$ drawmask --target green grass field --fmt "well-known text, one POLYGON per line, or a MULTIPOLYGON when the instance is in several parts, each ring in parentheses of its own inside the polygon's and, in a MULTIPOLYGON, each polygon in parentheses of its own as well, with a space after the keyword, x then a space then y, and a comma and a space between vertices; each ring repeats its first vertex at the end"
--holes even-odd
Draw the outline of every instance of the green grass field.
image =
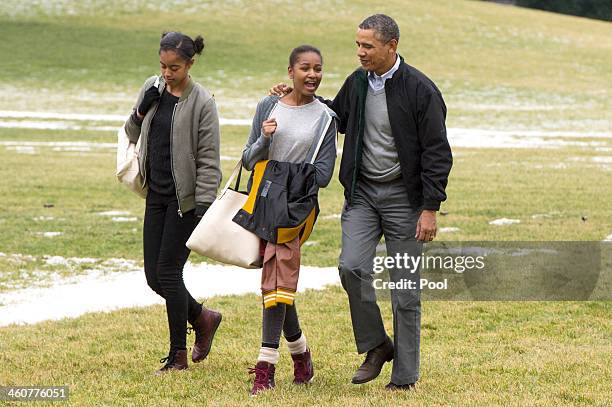
MULTIPOLYGON (((224 311, 224 321, 215 340, 215 347, 207 360, 184 371, 158 378, 152 375, 158 359, 165 355, 167 345, 162 334, 167 327, 162 306, 119 311, 107 314, 91 314, 75 319, 26 327, 0 329, 3 350, 0 354, 2 384, 46 383, 70 385, 71 405, 204 405, 208 406, 269 405, 313 406, 454 405, 609 405, 609 383, 611 359, 609 337, 610 303, 538 302, 509 303, 428 302, 424 304, 422 326, 422 380, 417 391, 409 394, 387 394, 383 388, 390 374, 390 365, 386 365, 379 379, 360 387, 350 384, 350 378, 361 361, 354 349, 345 293, 339 287, 321 291, 310 291, 299 297, 300 320, 313 350, 316 374, 314 383, 307 387, 292 386, 292 366, 286 346, 282 345, 275 391, 249 399, 250 384, 246 369, 254 363, 259 344, 259 298, 253 295, 238 297, 220 297, 206 303, 224 311)), ((389 303, 381 303, 388 329, 392 329, 389 303)))
MULTIPOLYGON (((210 2, 189 0, 180 2, 90 1, 63 0, 55 2, 10 0, 0 3, 0 52, 0 110, 44 111, 70 113, 128 114, 142 80, 157 71, 157 44, 161 30, 176 29, 207 37, 207 52, 194 69, 193 76, 214 93, 223 118, 249 118, 269 86, 285 78, 286 59, 291 48, 305 42, 321 47, 325 58, 325 74, 321 94, 331 97, 357 63, 353 39, 356 25, 368 14, 382 11, 396 17, 402 31, 400 51, 407 61, 429 75, 440 87, 448 104, 448 127, 589 132, 595 136, 563 139, 578 144, 551 148, 457 148, 439 226, 460 228, 457 232, 439 234, 439 240, 601 241, 612 233, 610 167, 612 139, 596 135, 610 131, 612 120, 612 24, 473 1, 386 1, 375 6, 369 1, 318 0, 307 4, 292 0, 210 2), (491 226, 489 220, 506 217, 520 220, 519 225, 491 226)), ((260 340, 260 298, 254 295, 217 297, 205 302, 225 315, 210 359, 183 372, 158 378, 151 375, 167 351, 167 324, 163 307, 157 306, 86 315, 61 321, 0 328, 0 385, 70 385, 70 405, 364 405, 612 405, 609 388, 612 362, 610 302, 424 302, 422 326, 422 378, 415 393, 389 395, 383 389, 391 372, 388 364, 378 380, 363 386, 350 385, 350 377, 362 358, 355 353, 346 295, 339 286, 305 293, 298 298, 300 318, 312 348, 317 376, 311 387, 292 387, 290 357, 283 347, 275 391, 249 400, 247 367, 254 364, 260 340)), ((24 287, 50 284, 57 278, 86 273, 89 264, 48 264, 48 256, 94 258, 98 265, 114 257, 142 264, 141 238, 144 202, 115 182, 113 146, 92 145, 90 151, 75 151, 55 145, 26 143, 72 142, 115 143, 113 131, 0 128, 0 262, 0 294, 24 287), (123 211, 135 221, 113 222, 107 211, 123 211), (44 237, 43 232, 61 232, 55 237, 44 237)), ((318 244, 303 247, 303 264, 335 267, 340 249, 341 186, 336 178, 321 194, 321 214, 311 240, 318 244)), ((226 178, 241 152, 249 130, 244 126, 222 126, 222 167, 226 178)), ((390 333, 392 328, 389 303, 381 306, 390 333)), ((108 122, 86 122, 86 126, 109 126, 108 122)), ((193 254, 192 262, 207 261, 193 254)), ((612 258, 602 259, 609 270, 612 258)))
MULTIPOLYGON (((59 255, 67 257, 122 258, 141 261, 144 202, 117 183, 114 174, 114 151, 108 148, 82 153, 70 151, 56 151, 50 146, 37 147, 36 154, 19 154, 0 146, 0 161, 7 164, 0 169, 0 179, 11 179, 10 183, 0 184, 0 195, 5 197, 0 204, 0 224, 5 232, 0 237, 1 252, 34 255, 39 260, 20 263, 0 256, 0 262, 5 268, 0 280, 0 291, 8 288, 8 282, 22 287, 28 279, 45 279, 45 273, 59 272, 65 275, 84 271, 84 267, 70 268, 45 265, 41 258, 46 255, 59 255), (111 217, 98 214, 107 211, 124 211, 137 220, 131 222, 113 222, 111 217), (62 232, 60 236, 49 238, 40 235, 46 231, 62 232), (29 164, 38 157, 47 158, 35 166, 29 164)), ((449 214, 439 217, 439 226, 460 228, 457 232, 439 234, 445 240, 522 240, 537 241, 560 240, 603 240, 612 229, 608 203, 612 197, 612 189, 603 187, 601 181, 610 175, 610 166, 592 159, 602 154, 582 148, 565 148, 552 150, 516 149, 456 149, 454 167, 449 181, 448 200, 441 208, 449 214), (521 224, 504 226, 489 225, 489 221, 502 217, 518 219, 521 224)), ((321 192, 321 213, 311 240, 317 244, 303 247, 303 264, 317 266, 335 266, 340 252, 340 221, 335 215, 340 214, 343 200, 342 188, 335 176, 329 187, 321 192)), ((90 140, 89 136, 82 136, 44 130, 17 134, 13 131, 0 131, 0 141, 61 141, 90 140)), ((248 127, 222 126, 222 156, 238 157, 248 134, 248 127)), ((111 143, 116 139, 114 134, 91 135, 93 141, 111 143)), ((223 160, 222 167, 226 178, 235 164, 233 160, 223 160)), ((191 259, 196 262, 207 260, 194 254, 191 259)), ((612 147, 612 142, 604 138, 607 147, 612 147)))
POLYGON ((214 93, 224 117, 250 117, 256 102, 272 84, 286 78, 287 59, 291 48, 303 43, 311 43, 321 48, 325 59, 325 74, 320 93, 331 97, 358 62, 355 53, 354 36, 358 22, 373 12, 384 12, 397 18, 402 33, 399 50, 408 62, 425 72, 441 87, 450 108, 448 121, 450 126, 509 127, 551 125, 560 129, 608 130, 612 114, 610 91, 612 80, 612 29, 609 23, 472 1, 443 0, 431 2, 392 0, 376 5, 369 1, 321 0, 311 3, 290 0, 259 2, 236 0, 214 3, 206 1, 152 1, 145 4, 137 1, 65 0, 57 2, 7 0, 0 5, 0 52, 11 57, 2 59, 0 77, 2 95, 10 96, 0 100, 0 110, 38 110, 127 113, 137 90, 146 77, 156 72, 159 35, 162 30, 181 30, 189 34, 203 33, 208 43, 205 55, 195 66, 192 75, 214 93))

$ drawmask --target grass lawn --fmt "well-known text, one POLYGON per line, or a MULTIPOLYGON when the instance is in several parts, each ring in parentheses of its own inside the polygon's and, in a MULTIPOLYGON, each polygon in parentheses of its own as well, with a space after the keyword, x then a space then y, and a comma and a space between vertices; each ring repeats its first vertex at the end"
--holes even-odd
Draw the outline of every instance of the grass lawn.
MULTIPOLYGON (((612 363, 610 343, 610 303, 602 302, 426 302, 423 307, 422 334, 422 379, 416 392, 389 395, 383 388, 390 376, 390 365, 386 364, 380 378, 360 387, 350 384, 350 378, 362 359, 355 353, 346 295, 339 286, 322 291, 309 291, 297 298, 301 322, 312 348, 316 374, 314 383, 306 388, 292 385, 292 365, 286 346, 281 346, 281 360, 277 369, 277 389, 254 399, 247 397, 250 385, 247 367, 254 364, 259 346, 260 298, 254 295, 215 298, 205 303, 223 312, 224 319, 209 358, 200 364, 191 364, 189 370, 158 377, 151 375, 167 350, 164 332, 167 328, 164 308, 160 306, 89 315, 70 320, 43 323, 32 326, 1 328, 0 381, 3 385, 45 384, 70 386, 70 405, 291 405, 370 406, 411 404, 424 405, 607 405, 610 401, 608 386, 612 363)), ((389 332, 391 328, 390 303, 383 302, 381 306, 389 332)))
MULTIPOLYGON (((140 262, 142 255, 142 224, 145 202, 118 185, 114 175, 114 151, 110 148, 92 148, 90 152, 56 151, 57 147, 43 145, 35 147, 34 154, 21 154, 0 145, 0 162, 7 164, 0 168, 0 179, 12 181, 0 183, 0 224, 5 233, 0 234, 0 252, 36 256, 36 261, 20 261, 0 256, 4 273, 0 276, 0 290, 8 288, 8 284, 23 286, 27 280, 44 279, 46 274, 58 272, 63 275, 82 272, 85 266, 73 268, 45 264, 43 257, 53 255, 102 259, 123 258, 140 262), (109 216, 100 215, 108 211, 126 212, 132 221, 116 222, 109 216), (43 232, 61 232, 57 237, 45 237, 43 232)), ((455 160, 447 192, 450 199, 441 207, 448 215, 439 217, 439 226, 460 228, 457 232, 439 234, 442 240, 527 240, 531 241, 566 240, 601 240, 611 233, 612 227, 608 205, 612 198, 612 190, 600 182, 610 176, 610 164, 596 160, 603 153, 579 147, 554 149, 455 149, 455 160), (489 221, 503 217, 521 220, 521 224, 504 226, 489 225, 489 221)), ((340 252, 340 215, 343 199, 342 188, 337 179, 339 157, 335 176, 330 186, 320 192, 321 213, 311 240, 317 244, 303 247, 303 264, 317 266, 335 266, 340 252)), ((31 130, 20 134, 14 130, 0 129, 0 143, 7 141, 26 142, 94 140, 99 143, 113 143, 116 137, 111 133, 78 135, 63 131, 31 130)), ((228 176, 241 152, 248 133, 248 127, 222 126, 222 155, 229 158, 222 161, 224 177, 228 176)), ((194 254, 192 260, 197 262, 207 260, 194 254)), ((609 148, 612 144, 608 139, 599 139, 609 148)))
POLYGON ((287 59, 292 47, 308 42, 321 48, 325 59, 325 74, 320 93, 331 98, 345 78, 357 65, 354 41, 356 27, 366 16, 376 12, 384 12, 396 18, 401 29, 399 51, 407 61, 427 74, 440 86, 449 108, 449 126, 509 127, 550 125, 563 129, 609 131, 612 72, 612 24, 603 22, 475 1, 442 0, 434 2, 391 0, 383 2, 335 0, 305 3, 295 0, 256 2, 239 0, 215 3, 197 0, 165 1, 107 0, 44 2, 33 0, 10 0, 0 3, 0 52, 11 57, 0 60, 0 90, 9 97, 0 99, 0 110, 40 110, 127 114, 144 79, 159 70, 157 53, 160 31, 181 30, 192 35, 203 33, 208 43, 204 56, 194 67, 192 75, 215 94, 222 116, 244 118, 252 116, 255 104, 271 85, 286 78, 287 59))
MULTIPOLYGON (((214 298, 206 304, 223 312, 225 318, 209 360, 186 371, 157 378, 151 374, 167 351, 165 310, 159 306, 88 315, 69 320, 0 328, 0 385, 46 384, 71 386, 71 405, 263 405, 271 403, 293 405, 369 405, 398 404, 409 401, 424 405, 505 404, 530 405, 575 404, 603 405, 610 401, 606 386, 611 364, 609 302, 424 302, 422 337, 422 378, 418 391, 407 395, 390 395, 382 390, 391 372, 388 365, 379 380, 364 386, 350 385, 350 376, 361 360, 354 350, 346 295, 339 286, 320 291, 309 291, 298 298, 302 324, 313 348, 317 377, 312 387, 291 386, 291 364, 285 349, 278 370, 277 390, 251 401, 246 394, 250 384, 245 368, 254 363, 259 342, 260 306, 258 297, 253 295, 214 298)), ((84 272, 87 265, 69 268, 45 264, 43 255, 141 260, 141 230, 143 202, 122 188, 113 177, 114 151, 101 149, 85 153, 55 150, 43 145, 31 154, 19 154, 0 146, 0 179, 13 179, 0 185, 0 223, 5 232, 0 237, 3 252, 24 255, 20 258, 0 257, 2 290, 46 280, 52 274, 70 275, 84 272), (138 221, 119 223, 97 213, 112 210, 129 212, 138 221), (35 234, 51 230, 65 233, 51 239, 35 234)), ((459 227, 460 231, 439 236, 443 240, 602 240, 612 228, 607 206, 612 192, 600 182, 609 175, 609 168, 592 158, 602 154, 581 148, 554 149, 458 149, 448 191, 449 201, 441 208, 449 214, 439 217, 440 227, 459 227), (499 217, 518 218, 520 225, 491 226, 487 222, 499 217)), ((335 266, 339 250, 339 219, 325 216, 341 213, 341 188, 336 178, 322 194, 322 213, 311 240, 320 244, 304 248, 305 265, 335 266)), ((30 131, 22 134, 1 130, 0 141, 75 141, 79 135, 64 132, 30 131)), ((238 156, 248 128, 223 126, 223 156, 238 156)), ((113 134, 91 135, 98 142, 113 142, 113 134)), ((381 305, 391 333, 390 303, 381 305)), ((222 161, 226 177, 234 162, 222 161)), ((192 261, 205 260, 193 255, 192 261)))
MULTIPOLYGON (((424 71, 440 86, 449 108, 448 127, 550 130, 609 134, 612 117, 612 23, 472 1, 441 0, 434 2, 391 0, 384 2, 334 0, 303 3, 296 0, 243 1, 152 0, 145 3, 134 0, 49 1, 11 0, 0 2, 0 52, 0 110, 47 111, 69 113, 128 114, 142 80, 157 71, 157 46, 161 30, 178 29, 190 34, 203 33, 208 41, 206 53, 191 73, 214 93, 223 118, 249 118, 268 86, 285 78, 285 62, 292 47, 306 42, 321 47, 326 63, 321 95, 332 96, 355 66, 354 33, 356 25, 367 15, 382 11, 396 17, 403 33, 399 51, 413 65, 424 71)), ((323 405, 327 406, 436 405, 610 405, 612 306, 610 302, 423 302, 421 365, 422 378, 416 392, 390 395, 382 389, 391 375, 387 364, 378 380, 362 386, 350 385, 350 378, 362 359, 355 351, 346 295, 340 286, 298 295, 300 319, 314 354, 316 381, 308 387, 293 387, 291 363, 285 346, 277 372, 277 389, 250 400, 247 368, 254 364, 260 341, 260 297, 253 295, 218 297, 205 301, 225 316, 209 359, 185 372, 158 377, 151 375, 167 352, 167 325, 164 307, 158 306, 84 315, 74 319, 0 328, 0 385, 69 385, 71 405, 323 405)), ((114 179, 114 132, 87 128, 120 124, 94 121, 74 123, 86 129, 70 130, 0 128, 0 294, 21 287, 51 284, 55 278, 85 273, 91 265, 118 258, 142 265, 142 226, 144 201, 129 193, 114 179), (48 261, 51 255, 75 259, 68 266, 48 261), (79 147, 51 142, 87 142, 79 147), (91 258, 92 263, 78 263, 81 258, 91 258)), ((601 241, 611 234, 610 137, 564 139, 589 144, 550 148, 457 148, 439 227, 459 229, 438 234, 441 241, 515 240, 520 241, 601 241), (488 223, 497 218, 518 219, 519 224, 496 226, 488 223)), ((320 193, 321 213, 309 246, 303 247, 303 264, 335 267, 340 249, 340 213, 343 201, 337 166, 332 184, 320 193)), ((246 141, 248 127, 222 126, 222 168, 227 178, 246 141)), ((391 334, 390 304, 382 301, 381 308, 391 334)), ((612 264, 609 250, 601 262, 609 269, 612 264)), ((203 257, 192 255, 191 262, 207 261, 203 257)))

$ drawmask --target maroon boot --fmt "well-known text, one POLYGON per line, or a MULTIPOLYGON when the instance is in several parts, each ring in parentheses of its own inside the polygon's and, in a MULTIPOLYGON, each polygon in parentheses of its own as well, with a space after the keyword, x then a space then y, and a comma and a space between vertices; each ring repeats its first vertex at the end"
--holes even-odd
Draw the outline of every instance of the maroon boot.
POLYGON ((218 312, 211 310, 209 310, 203 307, 201 312, 197 319, 192 324, 195 335, 195 342, 192 351, 192 362, 197 363, 205 359, 208 355, 211 349, 213 339, 222 319, 222 315, 218 312))
POLYGON ((188 368, 187 361, 187 350, 178 350, 173 352, 172 352, 166 357, 160 360, 160 363, 166 363, 163 367, 155 372, 156 375, 161 375, 171 371, 175 371, 184 370, 188 368))
POLYGON ((271 389, 275 387, 274 375, 275 373, 275 365, 264 361, 258 361, 254 368, 250 368, 249 371, 250 374, 255 374, 255 379, 249 395, 254 396, 263 391, 271 389))
POLYGON ((313 380, 314 374, 314 370, 311 355, 310 349, 307 349, 306 352, 299 354, 292 354, 291 356, 293 360, 294 366, 294 377, 293 384, 305 384, 309 383, 313 380))

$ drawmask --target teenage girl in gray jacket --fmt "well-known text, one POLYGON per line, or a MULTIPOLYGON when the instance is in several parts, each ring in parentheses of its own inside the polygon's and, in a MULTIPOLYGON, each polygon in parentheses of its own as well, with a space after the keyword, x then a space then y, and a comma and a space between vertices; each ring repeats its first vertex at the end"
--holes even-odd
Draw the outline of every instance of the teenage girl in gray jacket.
POLYGON ((189 74, 196 54, 201 54, 204 47, 203 37, 199 36, 194 40, 178 31, 162 34, 159 51, 161 75, 149 78, 142 87, 132 114, 125 124, 125 131, 134 144, 141 138, 140 169, 147 186, 147 191, 143 238, 145 272, 148 285, 165 300, 170 334, 170 347, 168 355, 160 361, 165 365, 156 373, 187 369, 186 333, 188 320, 195 332, 195 342, 192 353, 192 362, 199 362, 208 356, 214 334, 221 321, 221 314, 205 308, 194 299, 187 290, 182 277, 184 265, 191 251, 184 245, 203 214, 214 200, 221 178, 219 148, 219 124, 215 101, 207 90, 192 80, 189 74))

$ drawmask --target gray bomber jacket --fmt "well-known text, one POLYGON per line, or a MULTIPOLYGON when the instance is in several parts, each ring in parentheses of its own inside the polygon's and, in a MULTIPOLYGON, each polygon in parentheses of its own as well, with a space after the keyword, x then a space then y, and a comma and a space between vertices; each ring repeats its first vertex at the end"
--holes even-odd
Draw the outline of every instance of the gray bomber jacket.
MULTIPOLYGON (((307 153, 305 161, 313 164, 315 168, 315 176, 317 185, 321 188, 326 187, 332 178, 337 152, 337 115, 324 104, 325 110, 322 114, 325 116, 316 130, 317 137, 307 153)), ((278 96, 267 96, 259 102, 252 124, 250 134, 242 154, 242 162, 245 169, 251 171, 259 161, 268 159, 269 148, 275 137, 264 137, 262 130, 262 124, 269 116, 280 99, 278 96)))
MULTIPOLYGON (((194 209, 197 205, 209 205, 215 200, 222 175, 220 167, 220 137, 218 113, 214 99, 210 93, 200 85, 189 78, 189 82, 178 102, 175 106, 171 128, 171 164, 179 206, 179 215, 194 209)), ((152 119, 157 109, 156 102, 146 114, 141 123, 134 119, 134 114, 130 115, 125 124, 125 130, 131 142, 136 143, 141 136, 143 137, 138 154, 140 159, 139 165, 141 173, 146 181, 147 140, 152 119)), ((134 111, 141 102, 146 90, 154 84, 159 76, 152 76, 146 80, 141 89, 134 107, 134 111)), ((165 87, 165 81, 161 77, 158 88, 161 93, 165 87)))

